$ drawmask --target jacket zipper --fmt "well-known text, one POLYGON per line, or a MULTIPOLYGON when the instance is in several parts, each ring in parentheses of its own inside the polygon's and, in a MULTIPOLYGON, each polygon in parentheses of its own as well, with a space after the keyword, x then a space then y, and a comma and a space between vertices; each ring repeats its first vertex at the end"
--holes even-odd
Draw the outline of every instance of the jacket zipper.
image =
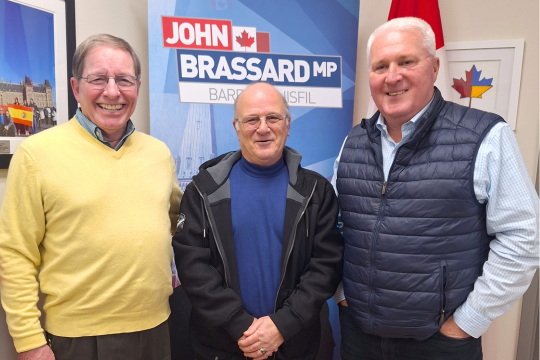
POLYGON ((441 265, 441 307, 440 320, 439 327, 440 325, 441 327, 445 320, 446 295, 447 279, 447 266, 446 261, 443 261, 441 265))
MULTIPOLYGON (((304 214, 316 188, 317 181, 316 179, 312 190, 310 195, 302 209, 299 219, 295 223, 293 230, 293 237, 291 243, 290 249, 287 255, 283 276, 282 276, 276 297, 275 301, 274 312, 276 311, 277 307, 277 303, 279 292, 284 280, 289 258, 290 258, 296 237, 296 230, 299 222, 304 214)), ((204 208, 209 221, 210 227, 214 235, 214 239, 219 254, 224 265, 225 279, 227 286, 229 286, 228 281, 227 271, 227 267, 222 252, 218 243, 212 220, 211 220, 208 207, 207 200, 203 195, 196 183, 192 181, 200 196, 203 200, 204 208)), ((275 359, 277 352, 277 350, 273 355, 272 359, 275 359)))
MULTIPOLYGON (((301 210, 300 216, 294 225, 292 234, 292 238, 291 242, 290 249, 287 255, 284 269, 282 278, 281 278, 280 282, 276 296, 274 310, 275 313, 277 310, 277 303, 280 290, 284 280, 289 259, 293 249, 296 237, 297 226, 305 212, 307 217, 306 209, 314 193, 317 183, 316 179, 312 190, 307 200, 301 210)), ((272 355, 274 360, 279 349, 272 355)), ((307 235, 307 230, 306 233, 307 235)))
MULTIPOLYGON (((371 254, 370 258, 371 262, 370 281, 370 295, 369 299, 370 317, 370 330, 373 334, 374 331, 373 328, 374 316, 373 318, 374 306, 374 270, 375 252, 376 254, 375 247, 378 237, 381 223, 386 203, 386 195, 387 181, 385 180, 382 187, 381 192, 381 205, 379 209, 377 220, 375 227, 371 244, 371 254)), ((390 167, 388 175, 390 176, 395 163, 395 160, 402 149, 402 145, 396 152, 393 163, 390 167)), ((369 131, 367 131, 368 137, 372 143, 373 139, 369 131)), ((382 170, 383 180, 384 178, 384 171, 379 165, 379 169, 382 170)))
MULTIPOLYGON (((228 275, 228 271, 226 262, 225 261, 224 256, 218 242, 218 236, 219 236, 215 230, 209 212, 209 207, 207 203, 207 198, 204 196, 195 182, 196 181, 192 181, 203 201, 204 207, 208 221, 210 225, 211 230, 214 235, 214 239, 216 246, 224 267, 225 282, 228 288, 229 286, 228 275)), ((205 230, 203 230, 203 235, 204 234, 205 230)))
POLYGON ((305 212, 310 201, 314 193, 317 184, 317 180, 315 180, 315 183, 312 190, 310 195, 301 210, 301 213, 293 228, 292 238, 290 248, 288 253, 287 254, 284 270, 278 289, 278 293, 276 295, 274 310, 275 313, 277 310, 277 303, 279 292, 283 283, 283 281, 285 277, 286 271, 288 264, 289 259, 293 249, 296 237, 296 232, 298 224, 300 221, 305 212))
MULTIPOLYGON (((382 217, 383 217, 386 200, 386 195, 385 197, 387 183, 388 182, 384 181, 381 191, 381 205, 379 209, 377 221, 375 230, 372 238, 371 247, 371 254, 370 258, 371 262, 370 283, 370 298, 369 305, 371 314, 373 314, 374 300, 373 301, 374 293, 374 272, 375 253, 376 243, 378 236, 382 217)), ((373 315, 370 315, 370 330, 373 334, 373 315)))

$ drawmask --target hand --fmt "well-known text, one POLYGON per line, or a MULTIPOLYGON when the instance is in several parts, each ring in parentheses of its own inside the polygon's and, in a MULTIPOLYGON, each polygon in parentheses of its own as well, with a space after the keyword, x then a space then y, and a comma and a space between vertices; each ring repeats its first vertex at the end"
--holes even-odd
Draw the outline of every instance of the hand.
POLYGON ((284 341, 283 337, 269 316, 265 316, 254 321, 252 325, 244 332, 244 336, 238 341, 239 348, 243 351, 245 356, 258 360, 266 359, 272 355, 284 341), (265 349, 265 354, 261 353, 260 349, 265 349))
POLYGON ((18 360, 55 360, 55 357, 52 351, 48 345, 44 345, 40 347, 35 349, 23 352, 18 354, 18 360))
POLYGON ((446 336, 451 338, 462 339, 470 337, 470 335, 463 331, 455 322, 453 318, 453 316, 450 316, 442 325, 439 331, 442 334, 446 336))
POLYGON ((337 304, 343 306, 348 307, 347 301, 345 299, 341 301, 337 304))
MULTIPOLYGON (((246 337, 244 334, 238 341, 238 342, 242 340, 246 339, 246 337)), ((252 325, 257 321, 257 318, 253 318, 252 325)))

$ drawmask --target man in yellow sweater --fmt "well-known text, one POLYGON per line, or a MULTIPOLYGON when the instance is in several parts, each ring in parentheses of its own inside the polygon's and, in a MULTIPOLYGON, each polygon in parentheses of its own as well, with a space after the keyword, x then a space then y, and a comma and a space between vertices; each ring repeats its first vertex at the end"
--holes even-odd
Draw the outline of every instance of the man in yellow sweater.
POLYGON ((28 138, 18 148, 11 161, 0 216, 0 291, 10 333, 21 360, 34 359, 46 360, 171 359, 167 321, 170 312, 168 298, 172 292, 171 277, 171 232, 175 231, 182 191, 178 187, 173 160, 166 144, 135 130, 130 118, 134 112, 139 92, 141 68, 139 59, 129 44, 123 40, 109 35, 96 35, 87 39, 77 48, 73 61, 72 89, 80 107, 71 121, 28 138), (44 309, 45 313, 44 331, 40 324, 40 313, 37 307, 38 289, 45 295, 44 309))

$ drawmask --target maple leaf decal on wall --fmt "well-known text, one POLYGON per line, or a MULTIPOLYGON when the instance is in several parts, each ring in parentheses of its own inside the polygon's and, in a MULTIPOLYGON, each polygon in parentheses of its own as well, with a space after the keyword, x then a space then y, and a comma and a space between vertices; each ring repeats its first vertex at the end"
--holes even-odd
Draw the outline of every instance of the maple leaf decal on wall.
POLYGON ((255 38, 249 36, 249 34, 244 30, 241 34, 241 36, 236 36, 236 42, 241 46, 247 48, 247 47, 251 47, 254 42, 255 42, 255 38))
POLYGON ((482 98, 482 94, 484 93, 493 87, 492 85, 493 78, 480 80, 480 76, 481 72, 476 69, 474 64, 470 71, 466 71, 466 80, 460 79, 453 79, 454 84, 452 87, 461 95, 460 98, 470 98, 469 107, 471 107, 472 98, 482 98))

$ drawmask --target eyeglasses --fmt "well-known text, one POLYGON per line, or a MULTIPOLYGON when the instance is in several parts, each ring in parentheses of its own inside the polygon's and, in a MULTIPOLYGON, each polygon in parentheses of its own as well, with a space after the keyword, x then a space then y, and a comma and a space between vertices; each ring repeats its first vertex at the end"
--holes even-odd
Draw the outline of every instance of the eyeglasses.
POLYGON ((102 90, 106 88, 110 79, 114 79, 117 86, 120 90, 132 90, 137 86, 138 80, 136 77, 128 75, 118 75, 114 77, 110 77, 104 74, 90 74, 86 77, 79 76, 79 79, 85 79, 94 89, 98 90, 102 90))
POLYGON ((273 128, 281 128, 287 116, 282 114, 269 114, 265 116, 247 116, 241 119, 236 119, 241 123, 245 130, 255 130, 259 128, 262 120, 264 119, 268 127, 273 128))

